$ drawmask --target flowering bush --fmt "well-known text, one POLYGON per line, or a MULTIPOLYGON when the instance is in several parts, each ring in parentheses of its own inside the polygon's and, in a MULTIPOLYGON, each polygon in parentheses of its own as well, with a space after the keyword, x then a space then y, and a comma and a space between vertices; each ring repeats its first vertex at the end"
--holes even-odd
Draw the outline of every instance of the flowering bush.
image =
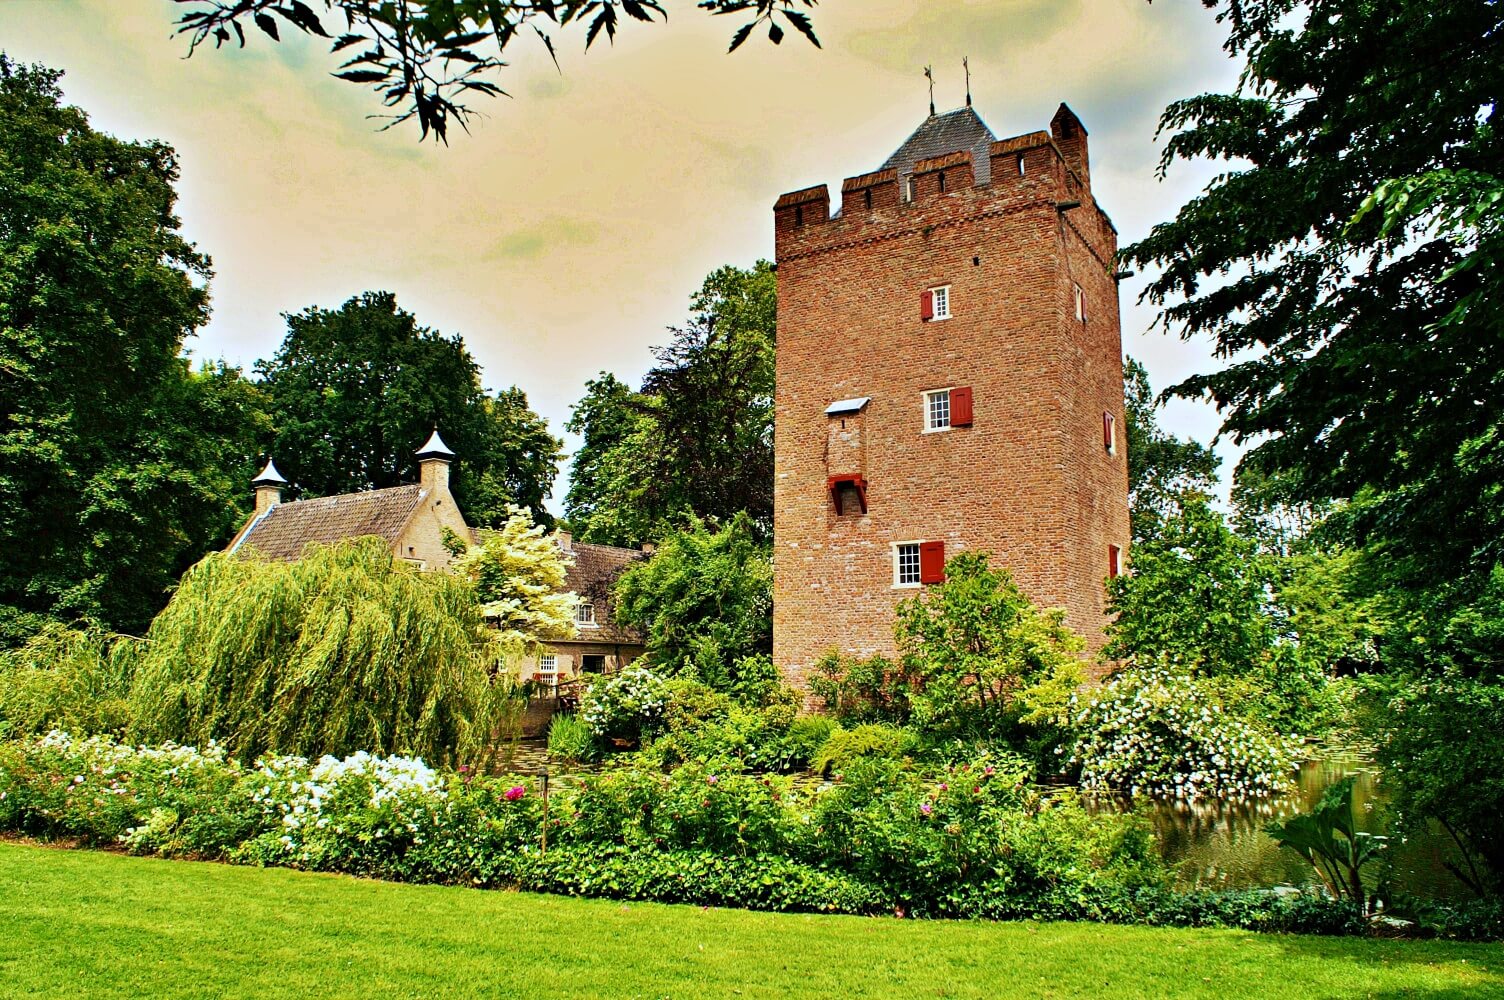
POLYGON ((1069 750, 1069 764, 1080 769, 1081 784, 1088 789, 1119 789, 1138 794, 1193 800, 1205 797, 1244 799, 1265 797, 1287 788, 1292 778, 1295 748, 1290 741, 1231 715, 1194 679, 1161 669, 1140 669, 1122 672, 1092 692, 1073 697, 1072 720, 1075 742, 1069 750))
POLYGON ((659 729, 670 694, 667 682, 643 666, 631 665, 614 675, 600 679, 592 685, 583 700, 580 716, 596 736, 611 739, 623 739, 635 743, 659 729))
POLYGON ((90 843, 122 843, 137 852, 218 857, 253 832, 259 824, 258 811, 240 784, 243 768, 225 757, 224 749, 212 743, 203 750, 171 744, 155 747, 136 747, 115 742, 101 735, 80 740, 58 731, 0 746, 0 828, 46 836, 73 836, 90 843))

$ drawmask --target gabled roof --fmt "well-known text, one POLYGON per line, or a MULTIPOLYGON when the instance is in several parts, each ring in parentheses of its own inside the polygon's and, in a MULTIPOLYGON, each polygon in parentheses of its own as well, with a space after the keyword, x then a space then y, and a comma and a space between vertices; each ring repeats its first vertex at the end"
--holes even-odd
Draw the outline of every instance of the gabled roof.
POLYGON ((420 485, 405 485, 385 489, 278 504, 252 522, 230 550, 253 549, 266 558, 284 561, 296 560, 309 543, 327 543, 360 536, 375 536, 393 544, 424 498, 425 492, 420 485))
POLYGON ((616 581, 627 567, 646 557, 642 550, 573 541, 570 552, 575 562, 566 575, 566 588, 579 595, 582 601, 593 604, 598 628, 581 627, 576 641, 636 644, 643 643, 643 637, 636 631, 618 624, 615 620, 615 608, 611 593, 616 581))
POLYGON ((913 173, 914 165, 919 161, 962 150, 972 153, 973 179, 979 184, 990 183, 990 146, 996 137, 970 106, 928 117, 882 165, 881 169, 895 169, 901 179, 913 173))

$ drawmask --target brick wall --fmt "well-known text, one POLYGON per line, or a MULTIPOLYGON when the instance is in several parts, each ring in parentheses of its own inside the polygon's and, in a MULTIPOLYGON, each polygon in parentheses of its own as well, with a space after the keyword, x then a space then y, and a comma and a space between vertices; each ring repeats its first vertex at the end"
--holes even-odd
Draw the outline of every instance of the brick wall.
POLYGON ((774 661, 798 684, 814 660, 833 647, 854 655, 892 654, 895 604, 918 588, 894 588, 892 545, 901 541, 944 541, 947 558, 963 550, 983 550, 1012 571, 1037 605, 1066 607, 1069 622, 1095 650, 1101 643, 1109 543, 1127 549, 1128 531, 1120 330, 1112 262, 1116 233, 1092 200, 1083 169, 1072 169, 1057 138, 1076 156, 1085 156, 1085 132, 1066 109, 1051 129, 993 144, 991 185, 973 186, 969 153, 918 164, 913 202, 893 197, 902 179, 870 174, 846 182, 841 213, 832 219, 824 187, 786 194, 775 207, 778 304, 775 487, 774 661), (962 386, 973 388, 974 425, 925 434, 922 401, 926 390, 962 386), (827 487, 830 475, 852 473, 866 479, 867 513, 838 515, 827 487), (921 293, 949 284, 951 319, 921 320, 921 293), (824 414, 830 402, 871 396, 861 416, 824 414), (1105 453, 1103 412, 1114 414, 1119 438, 1116 456, 1105 453), (1074 284, 1087 298, 1087 321, 1075 320, 1074 284))

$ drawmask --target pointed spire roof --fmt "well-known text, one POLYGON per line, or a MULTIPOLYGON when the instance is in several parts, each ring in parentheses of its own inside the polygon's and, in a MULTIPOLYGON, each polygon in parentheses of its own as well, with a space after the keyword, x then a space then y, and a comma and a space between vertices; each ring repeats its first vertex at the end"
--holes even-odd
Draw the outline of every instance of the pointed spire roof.
POLYGON ((252 481, 252 487, 265 486, 283 486, 288 485, 288 481, 282 476, 275 466, 274 461, 269 459, 264 469, 252 481))
POLYGON ((455 453, 444 443, 435 427, 430 437, 415 454, 420 459, 440 459, 448 461, 454 459, 455 453))
POLYGON ((929 115, 879 169, 895 169, 901 179, 913 173, 914 164, 921 160, 963 150, 971 152, 974 178, 977 184, 990 182, 990 147, 996 137, 971 106, 967 106, 953 111, 929 115))

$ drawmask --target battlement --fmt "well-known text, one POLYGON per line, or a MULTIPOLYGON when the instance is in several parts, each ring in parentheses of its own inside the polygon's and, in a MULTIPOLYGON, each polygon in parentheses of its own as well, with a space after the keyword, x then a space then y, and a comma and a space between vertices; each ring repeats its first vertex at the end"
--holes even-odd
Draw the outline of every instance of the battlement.
POLYGON ((1062 103, 1046 129, 988 142, 990 134, 977 118, 971 135, 958 134, 954 127, 956 112, 930 118, 892 159, 881 169, 847 178, 842 182, 840 212, 831 215, 829 188, 823 184, 784 194, 775 202, 775 242, 782 251, 797 242, 844 238, 850 230, 876 223, 901 224, 908 211, 926 212, 947 196, 970 192, 971 198, 1002 202, 1088 202, 1105 230, 1114 228, 1091 198, 1088 168, 1087 132, 1076 115, 1062 103), (943 149, 947 142, 968 142, 973 148, 943 149), (912 149, 913 160, 899 159, 905 151, 912 149), (927 135, 924 130, 936 121, 942 123, 927 135), (931 153, 938 145, 944 152, 931 153))

